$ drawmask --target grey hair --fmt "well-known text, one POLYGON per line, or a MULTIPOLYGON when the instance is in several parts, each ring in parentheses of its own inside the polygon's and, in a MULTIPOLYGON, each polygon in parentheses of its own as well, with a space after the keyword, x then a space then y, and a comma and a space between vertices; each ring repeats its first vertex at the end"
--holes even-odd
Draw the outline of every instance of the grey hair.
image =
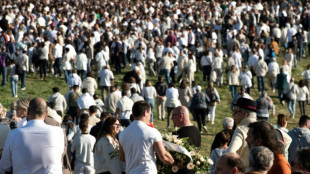
POLYGON ((234 120, 233 119, 229 117, 225 117, 223 120, 223 128, 226 129, 231 129, 234 125, 234 120))
POLYGON ((252 170, 261 171, 259 172, 267 171, 273 164, 274 156, 273 152, 266 147, 262 146, 258 146, 254 147, 250 150, 249 159, 250 166, 252 170))

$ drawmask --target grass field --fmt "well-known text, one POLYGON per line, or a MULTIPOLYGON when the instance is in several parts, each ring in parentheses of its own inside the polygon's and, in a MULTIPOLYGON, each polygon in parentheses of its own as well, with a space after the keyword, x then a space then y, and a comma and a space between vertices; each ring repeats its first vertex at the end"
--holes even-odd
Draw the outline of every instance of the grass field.
MULTIPOLYGON (((222 126, 221 122, 224 117, 232 117, 232 113, 230 109, 231 96, 228 85, 226 83, 226 75, 225 75, 223 87, 216 87, 218 91, 221 98, 221 102, 217 105, 216 112, 215 125, 207 124, 208 130, 208 134, 202 134, 202 141, 201 152, 209 157, 210 151, 210 147, 214 139, 214 135, 218 132, 222 130, 222 126)), ((20 89, 20 83, 19 81, 18 96, 20 98, 27 97, 31 98, 38 97, 42 97, 47 100, 52 93, 52 88, 56 86, 60 88, 60 92, 64 95, 68 91, 68 87, 65 83, 64 79, 57 78, 50 76, 48 76, 47 80, 41 81, 38 73, 36 74, 28 74, 26 78, 26 90, 22 91, 20 89)), ((8 81, 5 87, 0 87, 0 103, 9 109, 10 103, 13 101, 18 99, 12 97, 10 88, 10 84, 8 81)), ((285 113, 288 117, 289 113, 286 106, 282 106, 279 102, 277 95, 277 91, 274 93, 272 93, 266 79, 265 80, 266 87, 270 90, 268 90, 269 97, 270 95, 276 106, 276 115, 280 113, 285 113)), ((306 67, 310 62, 309 56, 298 63, 298 66, 295 70, 294 68, 292 73, 296 82, 303 78, 299 75, 306 67)), ((154 120, 154 125, 160 132, 164 133, 168 133, 174 131, 172 128, 166 129, 167 120, 161 121, 157 120, 157 113, 155 109, 154 120)), ((291 129, 297 125, 300 116, 299 111, 299 107, 296 103, 296 119, 288 119, 289 123, 287 128, 291 129)), ((202 86, 204 91, 206 86, 203 85, 202 80, 202 72, 198 71, 195 75, 195 80, 202 86)), ((257 79, 255 79, 255 89, 251 89, 251 95, 255 100, 258 98, 259 94, 257 90, 257 79)), ((116 83, 120 84, 124 73, 116 75, 115 79, 116 83)), ((278 56, 277 61, 281 67, 282 64, 283 56, 278 56)), ((276 116, 270 118, 270 122, 274 124, 276 123, 276 116)), ((306 105, 306 113, 309 113, 309 105, 306 105)), ((150 78, 155 85, 156 77, 152 77, 154 78, 150 78)), ((99 89, 96 93, 100 94, 99 89)), ((126 69, 128 72, 129 68, 126 69)), ((148 75, 148 71, 146 70, 146 71, 148 75)), ((192 122, 195 124, 197 122, 192 122)))

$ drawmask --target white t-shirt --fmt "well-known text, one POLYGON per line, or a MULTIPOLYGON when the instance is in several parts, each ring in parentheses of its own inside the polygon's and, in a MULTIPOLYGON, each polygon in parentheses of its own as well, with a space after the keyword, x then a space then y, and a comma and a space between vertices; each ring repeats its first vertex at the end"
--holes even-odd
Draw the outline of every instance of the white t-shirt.
POLYGON ((100 86, 111 86, 111 80, 115 79, 114 78, 114 76, 112 72, 113 71, 107 70, 109 69, 105 69, 101 71, 100 72, 98 75, 98 76, 100 79, 100 86))
POLYGON ((135 121, 133 122, 120 134, 119 141, 123 149, 125 154, 126 164, 126 174, 135 174, 137 173, 142 174, 157 174, 156 161, 154 151, 154 143, 162 141, 161 135, 157 129, 149 127, 141 121, 135 121))

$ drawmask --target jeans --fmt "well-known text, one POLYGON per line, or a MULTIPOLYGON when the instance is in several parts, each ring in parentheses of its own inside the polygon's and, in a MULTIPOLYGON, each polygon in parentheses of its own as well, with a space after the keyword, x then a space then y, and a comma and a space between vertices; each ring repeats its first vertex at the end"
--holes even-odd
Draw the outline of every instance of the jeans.
POLYGON ((61 66, 62 58, 56 58, 54 65, 53 64, 54 70, 54 75, 60 74, 58 75, 61 76, 61 66))
POLYGON ((86 76, 87 71, 85 70, 78 70, 78 74, 81 78, 82 82, 86 76))
POLYGON ((169 83, 170 85, 170 71, 167 69, 161 69, 159 75, 165 75, 165 77, 168 85, 169 83))
POLYGON ((88 59, 87 66, 87 72, 91 72, 91 63, 92 59, 88 59))
POLYGON ((123 68, 126 68, 126 65, 127 53, 124 53, 123 56, 123 66, 124 64, 123 68))
POLYGON ((168 112, 167 119, 167 127, 171 126, 170 125, 170 121, 172 113, 172 111, 176 108, 168 107, 167 108, 167 114, 168 112))
POLYGON ((278 89, 278 97, 280 101, 280 104, 282 102, 283 98, 284 90, 282 89, 278 89))
POLYGON ((151 120, 150 120, 153 124, 153 115, 154 103, 154 99, 146 98, 145 97, 145 101, 150 104, 151 108, 151 120))
POLYGON ((306 101, 298 101, 299 106, 300 110, 301 117, 302 115, 306 115, 305 110, 305 105, 306 101))
POLYGON ((259 92, 261 92, 265 90, 265 86, 264 77, 262 76, 257 76, 258 84, 258 88, 259 92))
POLYGON ((292 117, 293 118, 294 118, 295 112, 296 100, 289 100, 289 102, 287 104, 288 109, 292 117))
POLYGON ((110 91, 110 86, 100 86, 101 92, 102 101, 105 101, 105 97, 106 98, 110 91))
POLYGON ((65 76, 65 80, 67 84, 68 77, 71 72, 71 70, 64 70, 65 76))
POLYGON ((2 78, 3 76, 2 81, 1 85, 4 86, 6 85, 6 81, 7 71, 7 67, 0 67, 0 74, 2 74, 2 78))
POLYGON ((25 86, 25 85, 26 71, 23 71, 23 74, 21 76, 21 88, 24 88, 25 86))
POLYGON ((11 87, 12 95, 13 97, 17 96, 18 86, 17 88, 18 78, 19 80, 18 76, 11 76, 10 79, 11 87))
POLYGON ((166 99, 164 96, 163 98, 157 97, 156 100, 157 111, 158 115, 158 118, 159 120, 163 119, 161 120, 165 119, 165 103, 166 99))
POLYGON ((44 77, 45 78, 46 78, 47 70, 48 60, 44 59, 45 60, 41 60, 39 61, 40 73, 40 78, 44 77))
POLYGON ((230 89, 232 98, 233 98, 236 92, 236 90, 237 86, 235 85, 230 85, 229 87, 230 89))

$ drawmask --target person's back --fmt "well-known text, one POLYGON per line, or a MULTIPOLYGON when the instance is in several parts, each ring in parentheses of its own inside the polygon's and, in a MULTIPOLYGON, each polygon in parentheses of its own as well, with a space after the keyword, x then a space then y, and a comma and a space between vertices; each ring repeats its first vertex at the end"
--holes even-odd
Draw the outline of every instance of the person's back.
POLYGON ((140 121, 133 121, 120 135, 120 143, 125 152, 126 166, 126 170, 128 174, 135 173, 156 173, 156 164, 154 151, 153 147, 153 143, 157 142, 162 140, 161 136, 158 130, 155 129, 148 126, 144 123, 140 121), (129 136, 134 135, 136 136, 129 136))
POLYGON ((277 84, 276 82, 277 89, 284 90, 286 88, 287 84, 287 75, 282 72, 283 73, 278 74, 277 77, 277 84))

